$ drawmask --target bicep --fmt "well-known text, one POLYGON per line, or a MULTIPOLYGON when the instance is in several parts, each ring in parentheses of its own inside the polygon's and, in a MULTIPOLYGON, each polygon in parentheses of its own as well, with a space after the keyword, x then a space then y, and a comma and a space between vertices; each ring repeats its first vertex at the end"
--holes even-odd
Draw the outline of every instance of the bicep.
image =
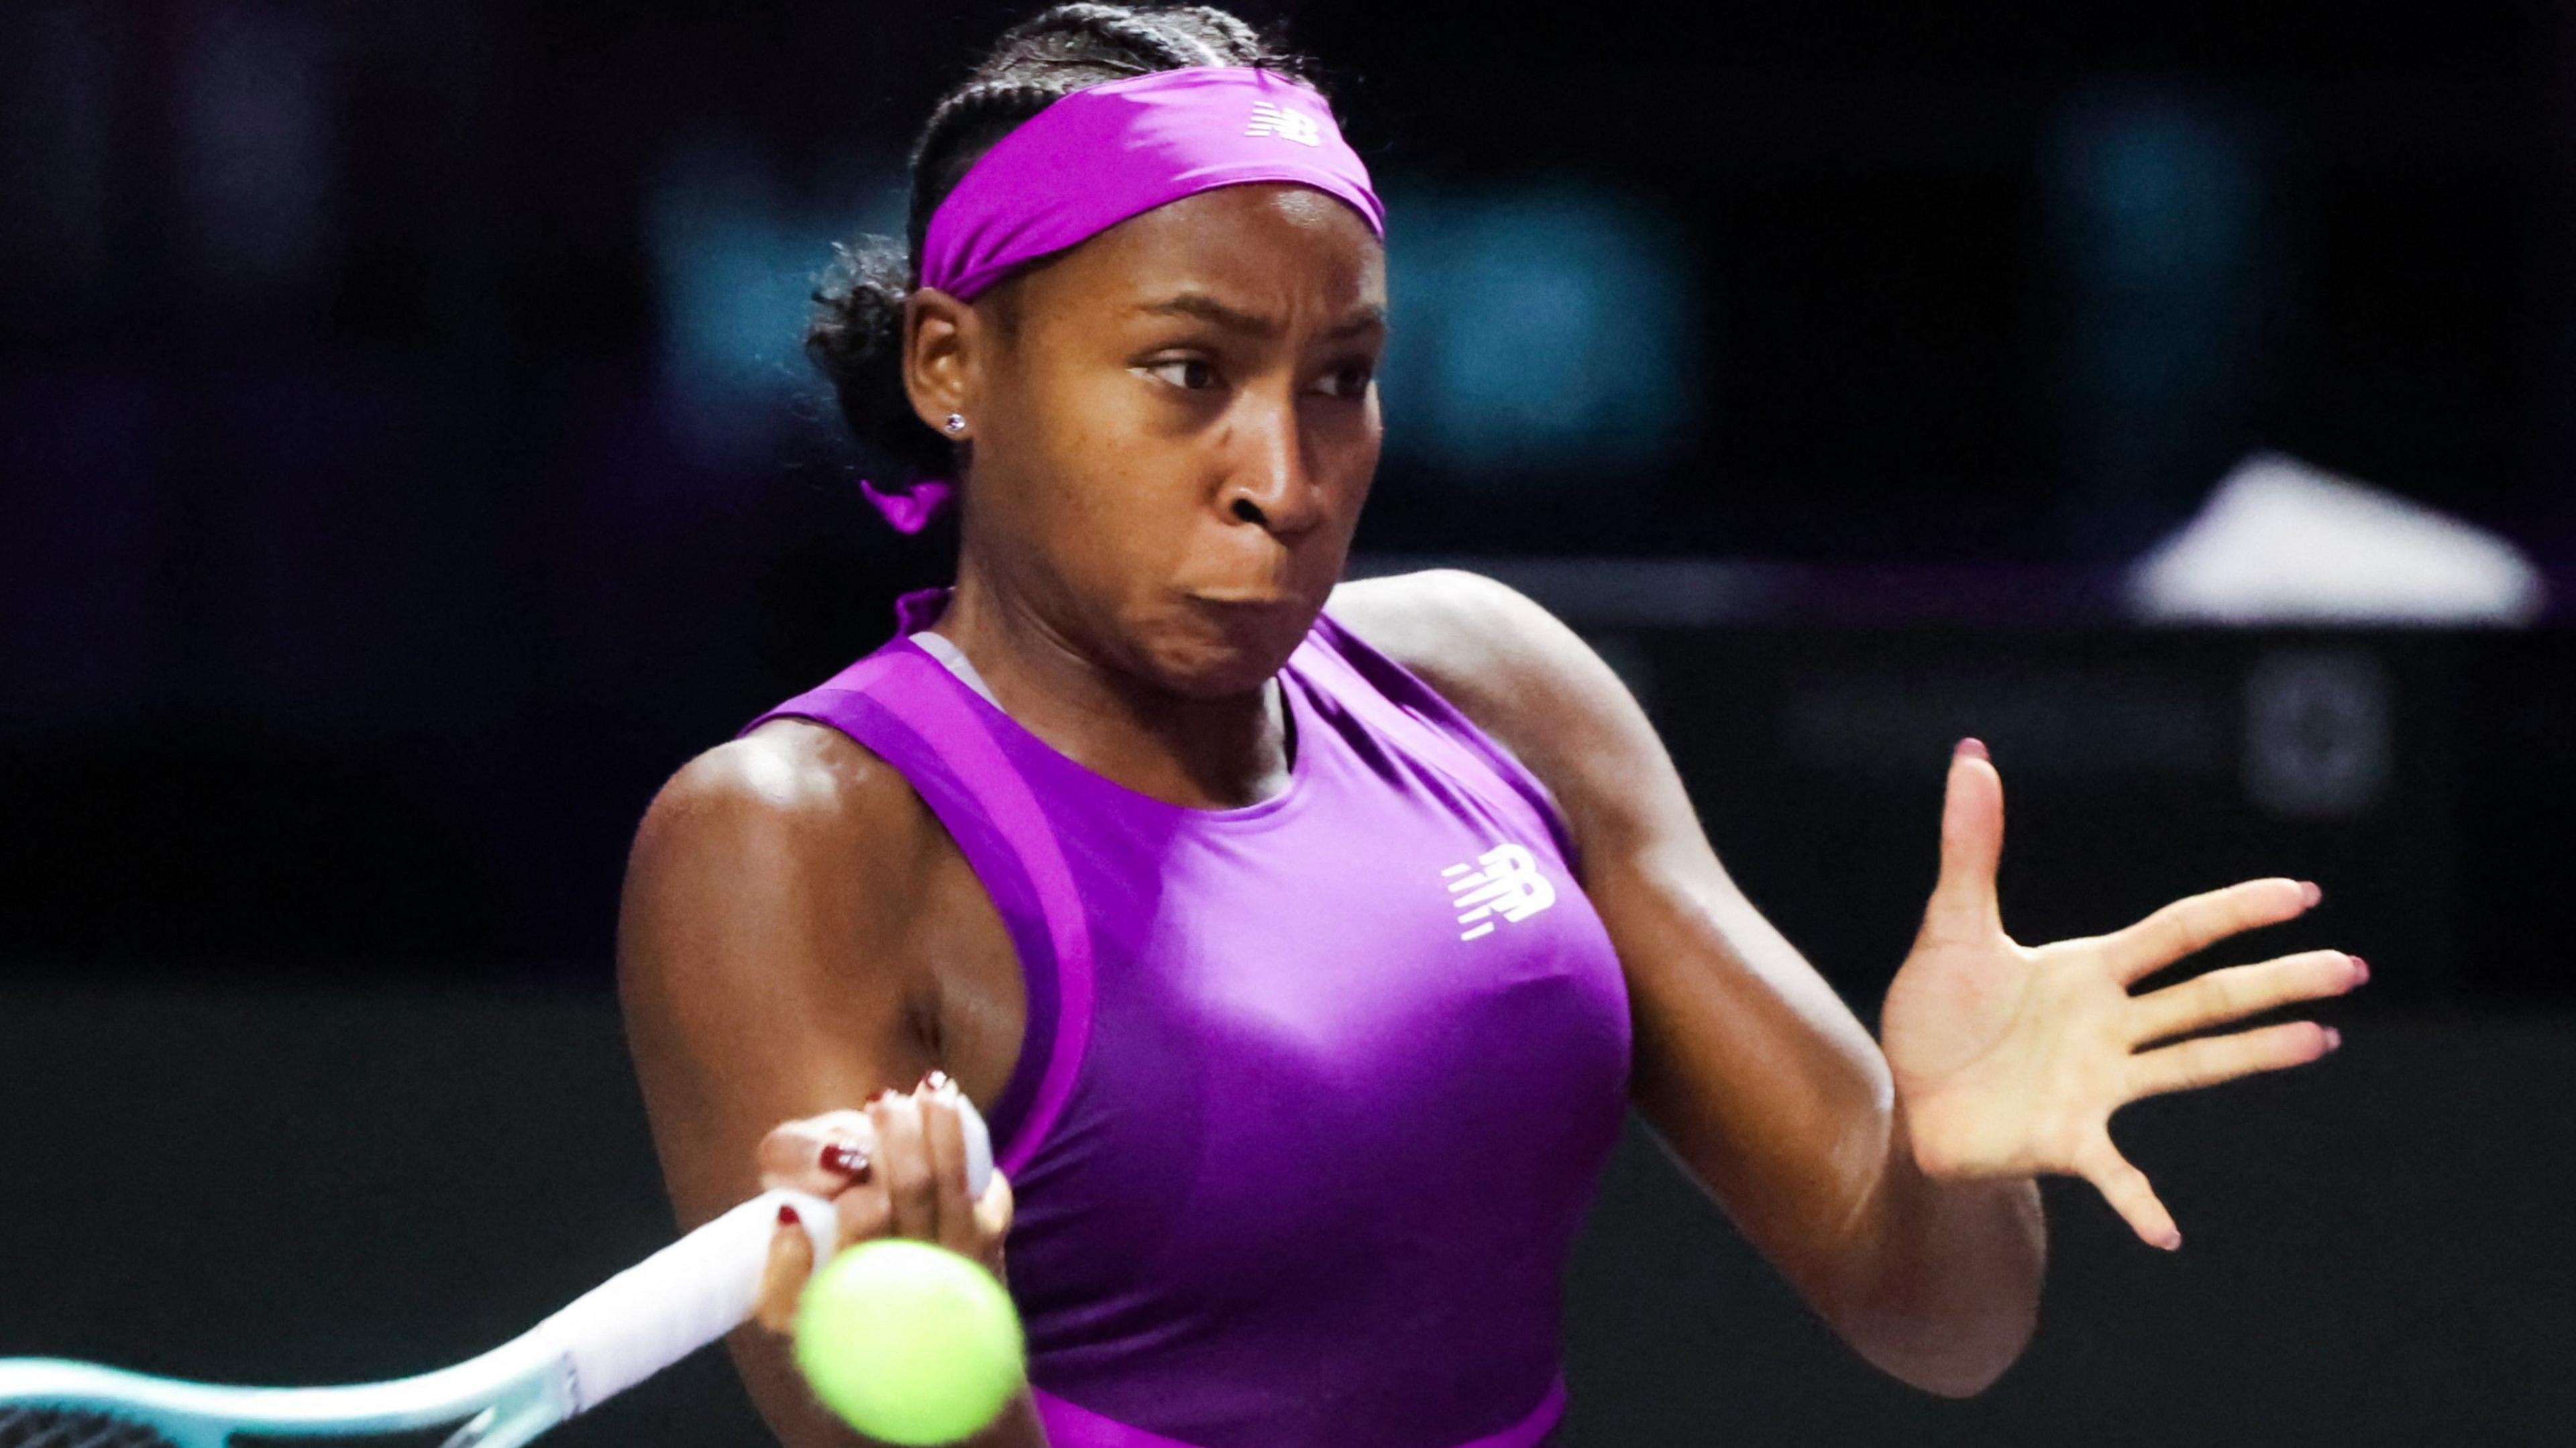
MULTIPOLYGON (((637 1075, 675 1211, 684 1228, 705 1221, 759 1190, 758 1145, 780 1122, 859 1104, 883 1085, 916 1078, 924 1049, 910 1026, 901 958, 900 841, 870 859, 865 834, 843 812, 851 803, 823 782, 755 756, 701 759, 667 785, 639 827, 621 903, 618 942, 620 997, 637 1075)), ((746 1387, 780 1440, 802 1448, 841 1448, 865 1442, 813 1405, 779 1338, 748 1325, 730 1343, 746 1387)))
POLYGON ((916 1049, 908 1039, 905 979, 884 957, 903 925, 850 850, 855 833, 844 802, 810 779, 761 774, 763 761, 709 759, 685 769, 657 798, 638 831, 620 910, 618 946, 621 1005, 655 1140, 683 1225, 703 1220, 758 1189, 754 1148, 779 1121, 857 1103, 900 1072, 916 1049))

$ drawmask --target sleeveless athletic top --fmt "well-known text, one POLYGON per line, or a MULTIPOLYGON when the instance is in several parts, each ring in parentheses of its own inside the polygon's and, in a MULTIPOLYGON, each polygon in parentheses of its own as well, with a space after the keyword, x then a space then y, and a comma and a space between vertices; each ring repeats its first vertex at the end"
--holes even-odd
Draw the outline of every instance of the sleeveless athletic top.
POLYGON ((1529 1448, 1545 1439, 1566 1406, 1559 1345, 1561 1271, 1623 1118, 1631 1039, 1625 982, 1605 929, 1572 877, 1570 839, 1540 783, 1423 682, 1324 615, 1278 675, 1295 742, 1287 789, 1244 809, 1188 809, 1134 792, 1071 760, 1019 725, 908 636, 936 621, 944 589, 903 599, 897 637, 826 682, 752 721, 795 715, 837 727, 903 775, 955 839, 1006 923, 1027 986, 1025 1045, 988 1121, 1017 1200, 1007 1276, 1028 1335, 1031 1387, 1054 1448, 1529 1448))

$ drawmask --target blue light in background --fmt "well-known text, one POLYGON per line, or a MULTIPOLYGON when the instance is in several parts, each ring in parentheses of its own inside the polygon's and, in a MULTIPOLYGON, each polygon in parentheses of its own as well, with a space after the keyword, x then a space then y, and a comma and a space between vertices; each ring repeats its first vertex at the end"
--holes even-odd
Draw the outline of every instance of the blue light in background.
POLYGON ((1700 316, 1695 272, 1675 228, 1632 197, 1576 182, 1544 182, 1502 189, 1456 190, 1398 183, 1389 198, 1392 333, 1382 381, 1389 453, 1432 465, 1433 473, 1481 488, 1503 482, 1530 491, 1582 488, 1600 466, 1640 466, 1670 458, 1694 441, 1701 421, 1700 316))
POLYGON ((2228 439, 2256 382, 2265 310, 2279 307, 2288 280, 2273 263, 2266 224, 2272 182, 2261 128, 2241 109, 2186 86, 2134 82, 2097 87, 2072 95, 2053 123, 2043 158, 2048 227, 2062 278, 2063 367, 2071 472, 2062 521, 2070 544, 2096 556, 2125 556, 2181 520, 2235 451, 2228 439))
POLYGON ((781 179, 769 151, 748 138, 712 131, 693 136, 666 154, 648 194, 645 230, 661 303, 663 384, 681 434, 705 462, 743 461, 771 442, 792 398, 822 386, 801 353, 813 289, 832 259, 830 244, 860 233, 901 234, 906 195, 900 159, 872 154, 843 156, 819 169, 826 181, 798 192, 781 179))
MULTIPOLYGON (((1390 205, 1393 336, 1383 375, 1390 452, 1429 464, 1433 475, 1482 488, 1498 482, 1531 491, 1587 486, 1598 467, 1637 467, 1669 458, 1696 438, 1700 418, 1699 311, 1692 267, 1671 226, 1623 194, 1566 182, 1474 191, 1400 186, 1390 205)), ((765 149, 743 138, 704 132, 669 152, 649 196, 647 230, 663 311, 664 384, 682 433, 707 461, 747 460, 771 439, 789 398, 816 385, 799 351, 811 290, 834 238, 900 232, 904 194, 899 163, 888 155, 852 159, 828 169, 835 193, 861 202, 824 207, 790 192, 765 149)))

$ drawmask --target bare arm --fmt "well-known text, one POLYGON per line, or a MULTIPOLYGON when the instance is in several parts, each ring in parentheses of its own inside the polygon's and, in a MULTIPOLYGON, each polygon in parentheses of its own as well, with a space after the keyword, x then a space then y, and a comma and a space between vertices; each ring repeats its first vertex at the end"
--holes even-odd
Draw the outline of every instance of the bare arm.
POLYGON ((1865 1358, 1908 1382, 1938 1393, 1971 1394, 1991 1382, 2021 1352, 2035 1325, 2045 1239, 2036 1190, 2030 1179, 1935 1183, 1916 1167, 1887 1061, 1850 1009, 1745 898, 1715 855, 1653 727, 1609 668, 1572 631, 1517 592, 1473 575, 1441 572, 1344 586, 1333 598, 1335 615, 1413 669, 1511 750, 1551 788, 1581 851, 1584 887, 1616 943, 1628 983, 1634 1032, 1633 1101, 1667 1148, 1823 1318, 1865 1358))
MULTIPOLYGON (((814 725, 773 726, 700 756, 666 785, 645 816, 630 857, 619 925, 619 983, 629 1038, 662 1166, 682 1227, 692 1227, 764 1188, 762 1152, 796 1136, 780 1123, 852 1111, 884 1089, 907 1091, 939 1063, 924 1019, 936 986, 921 962, 938 926, 929 909, 950 843, 896 774, 845 738, 814 725)), ((869 1107, 880 1130, 873 1221, 854 1226, 856 1193, 839 1198, 843 1235, 914 1235, 963 1241, 961 1149, 952 1112, 895 1116, 869 1107), (943 1203, 933 1173, 954 1170, 956 1197, 943 1203)), ((819 1408, 793 1369, 783 1337, 755 1323, 728 1344, 758 1409, 788 1448, 845 1448, 870 1443, 819 1408)), ((974 1448, 1044 1448, 1025 1393, 974 1448)), ((832 1183, 799 1182, 828 1196, 832 1183)))

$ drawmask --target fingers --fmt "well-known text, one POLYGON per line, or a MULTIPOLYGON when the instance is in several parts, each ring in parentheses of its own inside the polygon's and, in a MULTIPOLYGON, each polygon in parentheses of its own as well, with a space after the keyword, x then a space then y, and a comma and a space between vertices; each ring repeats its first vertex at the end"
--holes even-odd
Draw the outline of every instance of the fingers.
MULTIPOLYGON (((887 1169, 874 1159, 863 1173, 849 1180, 831 1198, 836 1218, 836 1251, 882 1237, 906 1234, 896 1231, 893 1209, 886 1183, 887 1169)), ((891 1156, 891 1151, 881 1148, 880 1159, 891 1156)))
POLYGON ((2277 878, 2245 882, 2174 902, 2103 940, 2107 959, 2123 984, 2131 983, 2237 933, 2293 919, 2314 906, 2322 896, 2317 885, 2277 878))
POLYGON ((781 1124, 764 1137, 757 1155, 763 1190, 793 1189, 828 1198, 845 1188, 855 1176, 862 1175, 875 1152, 877 1138, 874 1123, 865 1112, 847 1108, 781 1124))
POLYGON ((2198 1038, 2129 1057, 2129 1099, 2210 1086, 2259 1072, 2300 1065, 2317 1059, 2340 1045, 2339 1032, 2313 1022, 2300 1021, 2221 1036, 2198 1038))
MULTIPOLYGON (((831 1203, 833 1239, 839 1249, 882 1237, 899 1236, 933 1242, 970 1257, 1001 1276, 1002 1244, 1014 1217, 1015 1201, 1009 1182, 996 1170, 981 1199, 969 1199, 960 1089, 944 1073, 933 1070, 908 1094, 886 1087, 861 1108, 839 1110, 784 1123, 765 1136, 757 1151, 763 1190, 790 1188, 825 1198, 831 1203)), ((798 1299, 814 1265, 811 1241, 802 1227, 782 1222, 773 1239, 755 1312, 759 1321, 773 1331, 790 1331, 798 1299)))
POLYGON ((974 1255, 978 1245, 973 1203, 968 1194, 966 1155, 962 1121, 955 1104, 960 1098, 956 1085, 942 1074, 933 1089, 918 1098, 933 1194, 935 1234, 929 1239, 968 1256, 974 1255))
POLYGON ((1980 741, 1966 738, 1955 749, 1948 775, 1942 823, 1940 876, 1925 921, 1926 934, 1979 938, 2001 930, 1995 883, 2003 839, 2003 799, 2000 778, 1980 741))
POLYGON ((1000 1278, 1003 1274, 1003 1244, 1016 1210, 1012 1188, 1000 1170, 994 1171, 981 1198, 969 1198, 961 1089, 942 1072, 932 1071, 909 1097, 888 1091, 869 1103, 867 1110, 882 1143, 882 1164, 869 1190, 855 1189, 839 1199, 845 1242, 890 1235, 930 1241, 978 1261, 1000 1278), (872 1213, 863 1220, 853 1218, 858 1211, 872 1213))
POLYGON ((2076 1165, 2081 1176, 2092 1183, 2145 1243, 2168 1250, 2179 1248, 2181 1238, 2177 1227, 2144 1174, 2125 1159, 2104 1131, 2096 1134, 2076 1165))
POLYGON ((1015 1212, 1015 1195, 1004 1174, 997 1168, 992 1173, 984 1193, 970 1208, 971 1245, 956 1248, 980 1263, 998 1279, 1006 1281, 1005 1245, 1015 1212))
POLYGON ((866 1108, 877 1129, 881 1150, 876 1174, 886 1200, 891 1234, 938 1242, 939 1191, 929 1155, 918 1087, 915 1094, 909 1095, 888 1090, 870 1101, 866 1108))
POLYGON ((1003 1173, 996 1169, 992 1174, 984 1194, 974 1205, 972 1214, 977 1231, 986 1241, 998 1243, 1007 1235, 1015 1216, 1015 1197, 1012 1187, 1003 1173))
POLYGON ((2320 950, 2280 958, 2273 961, 2217 970, 2137 998, 2130 1012, 2135 1044, 2194 1032, 2288 1004, 2340 995, 2358 987, 2369 977, 2363 961, 2339 951, 2320 950))

